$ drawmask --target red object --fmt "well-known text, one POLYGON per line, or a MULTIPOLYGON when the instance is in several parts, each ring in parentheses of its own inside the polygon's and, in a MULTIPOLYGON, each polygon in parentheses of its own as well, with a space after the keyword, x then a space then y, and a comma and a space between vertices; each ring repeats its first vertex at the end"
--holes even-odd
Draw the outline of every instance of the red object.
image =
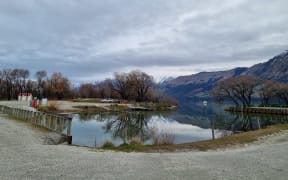
POLYGON ((33 100, 32 103, 32 107, 37 107, 38 103, 37 105, 37 100, 33 100))

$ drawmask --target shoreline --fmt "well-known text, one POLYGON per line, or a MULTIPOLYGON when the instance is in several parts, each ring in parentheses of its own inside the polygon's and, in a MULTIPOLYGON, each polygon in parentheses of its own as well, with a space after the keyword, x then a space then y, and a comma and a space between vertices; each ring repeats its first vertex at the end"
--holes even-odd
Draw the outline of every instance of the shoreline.
MULTIPOLYGON (((105 148, 111 150, 127 152, 174 152, 189 151, 189 150, 193 151, 197 150, 202 151, 206 151, 218 149, 225 149, 226 147, 241 146, 247 144, 252 144, 258 140, 258 139, 268 135, 278 133, 281 131, 288 131, 288 125, 274 125, 269 127, 255 131, 244 132, 222 137, 212 140, 208 140, 186 143, 179 144, 157 145, 144 145, 140 144, 121 146, 117 147, 105 148)), ((67 101, 59 101, 55 103, 61 111, 66 110, 71 111, 75 110, 75 104, 83 108, 87 103, 78 103, 67 101)), ((104 109, 111 105, 106 103, 89 103, 88 104, 92 107, 98 108, 101 107, 104 109)), ((22 103, 15 101, 11 101, 7 104, 17 104, 19 108, 30 108, 32 111, 31 107, 27 107, 22 103)), ((3 101, 0 103, 3 104, 3 101)))
POLYGON ((251 114, 256 114, 273 115, 288 115, 288 108, 272 107, 247 107, 244 109, 237 107, 229 107, 224 110, 230 112, 234 113, 242 113, 240 112, 251 114))
POLYGON ((288 145, 288 133, 286 132, 265 137, 257 142, 242 147, 221 149, 205 151, 192 151, 172 153, 153 153, 129 152, 131 153, 98 150, 94 151, 88 148, 63 145, 46 145, 42 137, 46 133, 36 128, 32 128, 30 124, 7 118, 7 116, 0 114, 0 179, 96 179, 200 179, 281 179, 285 180, 288 173, 286 169, 288 162, 288 157, 284 155, 287 153, 288 145))

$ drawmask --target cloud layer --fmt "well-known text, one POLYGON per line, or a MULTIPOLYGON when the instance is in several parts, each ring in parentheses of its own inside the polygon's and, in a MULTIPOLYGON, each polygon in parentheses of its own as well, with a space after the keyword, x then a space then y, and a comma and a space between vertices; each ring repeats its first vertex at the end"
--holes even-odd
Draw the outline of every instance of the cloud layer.
POLYGON ((33 72, 44 69, 51 73, 55 71, 60 71, 74 81, 87 81, 100 80, 110 76, 115 72, 128 71, 132 69, 139 69, 147 72, 156 77, 184 75, 204 71, 227 69, 238 66, 249 66, 255 63, 262 62, 275 55, 287 49, 288 41, 288 15, 287 11, 288 1, 284 0, 271 1, 267 0, 209 0, 205 1, 189 0, 107 0, 103 1, 85 0, 10 0, 0 2, 0 68, 27 68, 33 72))

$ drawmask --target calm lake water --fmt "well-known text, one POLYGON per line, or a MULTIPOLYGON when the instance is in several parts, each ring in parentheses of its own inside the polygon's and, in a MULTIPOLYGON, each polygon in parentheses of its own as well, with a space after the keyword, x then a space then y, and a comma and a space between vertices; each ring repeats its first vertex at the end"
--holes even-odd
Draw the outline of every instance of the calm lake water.
POLYGON ((167 138, 171 141, 172 139, 175 144, 205 140, 226 136, 235 133, 259 129, 269 125, 288 122, 288 116, 262 116, 242 114, 229 114, 228 112, 224 112, 224 106, 210 103, 205 107, 202 102, 181 103, 180 107, 178 110, 171 112, 131 112, 108 114, 75 114, 73 115, 71 131, 73 139, 71 144, 93 147, 101 147, 105 141, 111 141, 117 146, 125 143, 129 143, 131 139, 136 137, 141 140, 144 144, 153 144, 155 138, 167 138))

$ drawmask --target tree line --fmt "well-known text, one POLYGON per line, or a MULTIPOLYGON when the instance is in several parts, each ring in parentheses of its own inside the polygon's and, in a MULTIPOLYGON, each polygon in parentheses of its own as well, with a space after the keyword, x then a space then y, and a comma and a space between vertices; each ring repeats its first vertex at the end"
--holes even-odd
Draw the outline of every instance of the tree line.
POLYGON ((111 79, 107 79, 104 81, 93 83, 84 83, 77 87, 72 87, 70 80, 59 72, 54 72, 48 78, 47 72, 43 70, 39 70, 33 75, 34 79, 29 78, 31 75, 28 69, 5 69, 0 72, 0 99, 17 99, 19 93, 32 93, 33 97, 37 97, 40 99, 43 97, 51 99, 85 98, 115 98, 124 100, 140 102, 147 101, 156 101, 160 98, 164 98, 164 95, 159 95, 153 87, 156 85, 153 77, 141 71, 135 70, 128 73, 114 73, 114 77, 111 79))
POLYGON ((65 77, 59 72, 55 72, 49 77, 47 76, 47 72, 43 70, 38 71, 34 74, 35 80, 29 79, 30 75, 29 70, 23 69, 5 69, 0 72, 0 99, 5 99, 9 100, 13 99, 17 99, 19 93, 32 93, 34 97, 43 98, 41 97, 46 97, 54 99, 59 99, 66 98, 70 97, 72 93, 71 89, 71 85, 69 79, 65 77))
POLYGON ((160 97, 159 93, 156 92, 154 88, 156 84, 153 77, 149 75, 144 72, 137 70, 135 70, 128 73, 114 73, 114 77, 111 79, 107 79, 99 83, 94 84, 90 83, 81 84, 79 92, 79 96, 82 98, 86 98, 90 97, 97 98, 114 98, 123 100, 140 102, 149 101, 157 101, 160 97))
POLYGON ((253 98, 259 98, 262 106, 267 106, 277 104, 283 104, 288 105, 288 84, 286 84, 270 80, 264 80, 252 77, 246 76, 240 76, 238 77, 232 77, 222 81, 218 82, 211 92, 212 95, 217 102, 222 102, 225 100, 229 100, 233 102, 236 106, 245 108, 251 106, 253 98))

